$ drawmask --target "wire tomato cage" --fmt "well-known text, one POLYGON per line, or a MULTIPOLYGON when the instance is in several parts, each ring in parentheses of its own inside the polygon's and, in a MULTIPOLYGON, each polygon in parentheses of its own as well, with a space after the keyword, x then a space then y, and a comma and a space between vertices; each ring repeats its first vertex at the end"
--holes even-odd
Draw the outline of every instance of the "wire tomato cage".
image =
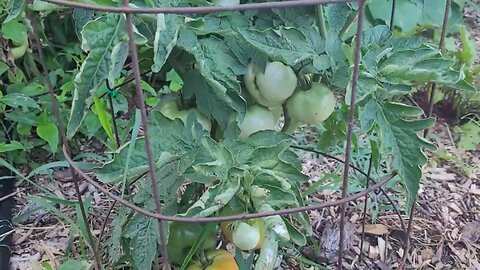
MULTIPOLYGON (((370 177, 370 168, 367 174, 350 163, 357 85, 359 72, 361 41, 365 12, 366 0, 305 0, 252 3, 229 6, 177 7, 133 8, 129 6, 129 0, 124 0, 121 7, 104 6, 63 0, 42 0, 46 2, 66 7, 113 13, 121 13, 126 15, 126 29, 129 39, 129 46, 131 62, 130 66, 133 72, 133 80, 135 84, 135 92, 141 114, 141 121, 145 142, 152 192, 156 205, 156 212, 151 212, 125 200, 111 192, 89 176, 77 166, 72 159, 65 130, 60 120, 59 104, 55 96, 55 91, 51 83, 45 57, 39 36, 32 29, 32 35, 35 41, 46 84, 48 88, 52 103, 52 108, 63 145, 63 153, 70 166, 77 197, 81 207, 81 214, 84 222, 88 227, 87 218, 79 189, 79 176, 115 201, 110 209, 110 213, 116 203, 119 203, 138 213, 158 220, 158 227, 161 244, 161 252, 164 269, 170 269, 164 227, 164 221, 172 221, 190 223, 214 223, 297 213, 321 209, 327 207, 340 206, 340 218, 339 222, 340 234, 340 240, 337 265, 338 269, 342 269, 345 240, 345 227, 347 203, 363 197, 367 198, 369 193, 378 189, 385 195, 400 218, 401 224, 407 235, 403 257, 399 269, 403 269, 410 244, 409 237, 412 225, 414 203, 411 210, 407 229, 395 205, 382 188, 388 181, 395 177, 395 172, 383 177, 364 190, 351 195, 347 195, 348 185, 348 176, 350 169, 354 169, 367 177, 367 181, 373 181, 370 177), (358 14, 354 53, 353 71, 351 79, 351 89, 345 151, 345 160, 320 152, 316 152, 339 162, 344 163, 342 176, 341 199, 313 205, 266 212, 216 217, 194 218, 162 215, 162 206, 159 199, 158 189, 155 172, 154 162, 149 130, 147 123, 147 114, 144 96, 141 86, 141 76, 134 36, 132 17, 136 14, 207 14, 221 12, 228 12, 254 10, 275 9, 322 5, 341 3, 358 3, 358 14)), ((439 47, 443 50, 450 8, 451 0, 446 0, 439 47)), ((100 258, 98 251, 101 236, 99 237, 97 245, 93 245, 93 238, 89 229, 88 231, 96 268, 100 269, 100 258)), ((427 117, 431 116, 433 105, 433 100, 436 84, 432 82, 429 108, 426 113, 427 117)), ((391 6, 390 29, 393 30, 393 26, 396 4, 396 0, 391 0, 391 6)), ((102 233, 105 226, 107 217, 102 227, 102 233)), ((33 17, 31 14, 27 14, 32 21, 33 17)), ((429 133, 426 129, 424 137, 429 133)))

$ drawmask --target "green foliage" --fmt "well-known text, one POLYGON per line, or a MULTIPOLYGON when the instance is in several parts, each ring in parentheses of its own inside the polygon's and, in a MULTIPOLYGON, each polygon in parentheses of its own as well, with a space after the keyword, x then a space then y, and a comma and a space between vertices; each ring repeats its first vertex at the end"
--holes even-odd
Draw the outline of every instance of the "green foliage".
MULTIPOLYGON (((67 129, 67 136, 72 138, 85 116, 86 109, 91 103, 91 93, 107 79, 110 73, 114 73, 116 69, 111 69, 115 59, 111 59, 115 46, 122 43, 126 35, 125 28, 125 19, 123 15, 111 14, 99 18, 86 24, 83 28, 82 33, 82 49, 89 52, 80 69, 75 78, 75 89, 69 123, 67 129)), ((128 50, 128 47, 123 46, 124 50, 128 50)), ((120 68, 123 66, 123 62, 119 64, 120 68)), ((114 64, 113 66, 119 66, 114 64)))
POLYGON ((378 137, 380 144, 380 152, 385 157, 390 157, 393 161, 393 167, 403 179, 408 194, 407 199, 407 205, 411 206, 419 188, 419 183, 422 175, 420 167, 428 161, 420 149, 426 148, 432 151, 435 147, 417 134, 415 133, 433 126, 434 118, 426 119, 417 119, 423 113, 420 109, 403 104, 393 103, 387 103, 381 104, 372 99, 366 104, 360 117, 361 126, 363 130, 367 131, 371 129, 375 126, 378 131, 378 137))

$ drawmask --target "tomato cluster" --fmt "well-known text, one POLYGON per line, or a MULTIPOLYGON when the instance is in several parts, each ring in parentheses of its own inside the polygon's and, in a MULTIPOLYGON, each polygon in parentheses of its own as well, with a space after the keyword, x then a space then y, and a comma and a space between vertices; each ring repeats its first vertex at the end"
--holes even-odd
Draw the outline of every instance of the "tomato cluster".
MULTIPOLYGON (((254 133, 264 130, 274 130, 282 114, 284 114, 286 120, 282 132, 291 133, 301 124, 318 124, 326 120, 333 112, 335 107, 336 101, 334 94, 326 85, 316 82, 311 83, 308 90, 299 89, 297 76, 291 67, 277 61, 266 63, 265 70, 261 70, 259 66, 253 62, 249 63, 247 67, 247 72, 244 76, 243 80, 246 88, 254 103, 247 107, 244 117, 238 125, 240 130, 239 139, 245 140, 254 133)), ((171 119, 180 119, 185 125, 189 115, 193 113, 205 131, 211 132, 212 128, 212 123, 209 118, 201 113, 197 108, 179 109, 176 100, 171 100, 164 103, 160 108, 160 112, 165 116, 171 119)), ((219 137, 221 133, 219 130, 215 130, 214 135, 219 137)))
POLYGON ((265 70, 261 71, 259 67, 253 62, 248 65, 247 72, 244 77, 244 83, 248 92, 256 104, 251 105, 247 110, 244 120, 240 125, 241 133, 240 139, 244 139, 256 132, 262 130, 273 130, 281 114, 284 112, 287 119, 286 125, 282 130, 290 134, 300 123, 309 124, 319 124, 328 118, 334 110, 336 101, 333 92, 326 86, 320 83, 312 83, 309 89, 305 91, 300 89, 299 90, 297 77, 292 68, 277 61, 267 63, 265 70), (282 109, 286 109, 285 113, 282 109))

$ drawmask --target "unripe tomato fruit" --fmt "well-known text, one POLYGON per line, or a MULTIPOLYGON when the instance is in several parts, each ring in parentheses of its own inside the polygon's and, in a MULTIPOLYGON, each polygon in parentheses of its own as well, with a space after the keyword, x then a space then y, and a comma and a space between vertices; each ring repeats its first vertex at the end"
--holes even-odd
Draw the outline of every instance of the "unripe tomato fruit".
POLYGON ((274 114, 266 108, 256 104, 255 104, 247 108, 245 116, 243 120, 239 125, 241 132, 239 136, 240 139, 246 139, 252 134, 259 131, 264 130, 274 130, 275 124, 276 123, 274 114))
POLYGON ((244 78, 244 82, 248 91, 258 104, 268 107, 273 107, 278 106, 284 103, 284 101, 292 95, 297 85, 297 78, 292 68, 283 64, 284 63, 276 61, 267 63, 266 67, 264 72, 261 72, 256 64, 252 62, 247 67, 247 72, 244 78))
MULTIPOLYGON (((182 223, 174 222, 170 224, 170 231, 167 245, 167 249, 170 256, 171 261, 176 264, 181 265, 184 259, 192 247, 203 228, 201 224, 189 223, 182 223)), ((216 244, 216 235, 213 231, 207 235, 202 244, 200 248, 202 250, 206 250, 210 249, 215 248, 216 244)))
POLYGON ((286 104, 288 116, 295 121, 298 121, 307 124, 317 124, 322 122, 330 116, 334 110, 336 102, 335 96, 331 90, 323 84, 319 83, 313 83, 311 88, 306 91, 298 91, 287 100, 286 104))
POLYGON ((260 249, 263 245, 265 236, 265 225, 263 219, 251 219, 253 220, 234 222, 222 222, 220 225, 221 230, 226 239, 242 250, 260 249))

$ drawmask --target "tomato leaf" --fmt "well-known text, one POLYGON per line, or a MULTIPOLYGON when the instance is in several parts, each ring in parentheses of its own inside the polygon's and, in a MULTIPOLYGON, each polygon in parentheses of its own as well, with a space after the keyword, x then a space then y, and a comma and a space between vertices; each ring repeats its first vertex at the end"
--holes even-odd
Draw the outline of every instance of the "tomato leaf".
POLYGON ((179 30, 182 25, 182 21, 183 17, 178 15, 170 14, 157 14, 157 26, 155 35, 154 48, 154 63, 152 66, 152 72, 158 72, 162 68, 173 49, 176 45, 179 33, 179 30))
POLYGON ((124 64, 128 56, 129 52, 128 42, 127 41, 124 41, 117 43, 113 48, 111 52, 110 67, 108 75, 108 79, 111 85, 113 85, 116 79, 120 76, 121 72, 123 69, 124 64))
POLYGON ((211 215, 225 206, 234 196, 237 192, 240 186, 240 182, 241 178, 238 176, 233 176, 228 179, 224 179, 221 183, 210 187, 200 198, 197 202, 196 202, 182 215, 192 217, 206 217, 211 215))
POLYGON ((379 132, 380 150, 381 154, 391 158, 392 168, 396 169, 401 177, 406 188, 407 194, 407 209, 410 209, 414 199, 418 193, 419 185, 422 173, 420 167, 425 164, 427 160, 425 155, 422 151, 423 149, 434 150, 435 146, 418 135, 416 132, 423 130, 432 126, 434 122, 434 118, 422 119, 418 119, 422 112, 421 109, 403 104, 389 102, 382 104, 372 98, 364 107, 360 116, 361 125, 363 130, 367 131, 372 125, 379 132))
POLYGON ((15 20, 11 20, 11 21, 2 24, 1 31, 3 34, 4 38, 6 38, 12 40, 13 42, 23 44, 25 40, 24 40, 27 35, 28 28, 23 24, 15 20))
POLYGON ((22 94, 13 93, 5 95, 4 97, 0 97, 0 102, 14 108, 22 107, 27 108, 39 108, 39 106, 36 101, 29 97, 22 94))
MULTIPOLYGON (((445 3, 446 0, 439 1, 437 0, 397 0, 395 14, 394 24, 404 32, 412 32, 423 26, 441 27, 443 19, 445 3)), ((372 0, 367 7, 374 20, 383 20, 387 25, 390 21, 390 15, 392 4, 392 0, 372 0)), ((451 10, 448 23, 448 29, 449 31, 462 20, 462 8, 452 1, 451 10)))
POLYGON ((462 48, 458 53, 459 56, 461 60, 469 66, 471 66, 474 62, 476 58, 477 54, 475 43, 470 37, 470 34, 467 29, 464 25, 459 25, 458 28, 459 28, 460 38, 462 44, 462 48))
POLYGON ((467 123, 463 125, 459 128, 461 132, 459 133, 460 135, 460 139, 458 143, 458 148, 463 151, 472 151, 479 150, 480 148, 480 122, 477 121, 473 119, 467 123))
POLYGON ((152 269, 152 263, 156 255, 157 251, 158 225, 158 220, 135 213, 130 221, 127 225, 124 232, 125 237, 131 241, 130 244, 133 248, 127 251, 133 259, 133 265, 135 269, 152 269))
POLYGON ((27 3, 23 0, 11 0, 7 2, 8 15, 6 19, 3 22, 3 24, 5 24, 18 17, 24 10, 27 3))
POLYGON ((110 255, 111 259, 114 263, 119 261, 122 257, 123 253, 122 245, 124 225, 126 224, 127 220, 130 220, 130 214, 131 210, 126 208, 116 208, 115 211, 117 211, 111 222, 111 231, 109 235, 108 239, 106 239, 105 244, 108 250, 108 254, 110 255))
POLYGON ((16 141, 10 141, 10 143, 3 143, 5 142, 0 143, 0 153, 8 152, 18 150, 23 150, 25 149, 23 145, 20 142, 16 141))
POLYGON ((392 34, 387 25, 379 25, 374 27, 373 27, 366 30, 362 32, 362 45, 366 47, 368 47, 374 45, 380 46, 384 45, 386 41, 390 39, 392 36, 392 34))
POLYGON ((75 84, 75 88, 69 122, 68 121, 67 132, 68 137, 72 137, 80 126, 86 114, 86 110, 91 103, 91 94, 109 75, 112 65, 112 53, 116 45, 121 43, 126 34, 125 29, 125 16, 116 14, 108 14, 90 22, 85 25, 82 31, 82 49, 89 52, 80 69, 74 80, 75 84))
POLYGON ((302 233, 294 226, 292 224, 289 220, 285 219, 283 219, 287 228, 292 241, 297 245, 301 246, 305 246, 307 242, 306 243, 306 238, 304 234, 302 233))
POLYGON ((281 61, 290 66, 294 66, 304 61, 309 61, 319 63, 319 64, 324 61, 321 55, 325 51, 323 42, 317 34, 316 40, 297 29, 293 28, 282 28, 276 29, 269 29, 262 31, 254 29, 239 29, 239 32, 245 40, 249 42, 253 46, 261 51, 272 59, 281 61))
POLYGON ((72 17, 74 22, 75 26, 76 33, 79 38, 81 38, 81 32, 83 28, 89 21, 93 19, 94 14, 94 10, 89 10, 77 8, 75 9, 74 9, 72 17))
MULTIPOLYGON (((152 138, 152 142, 154 157, 157 164, 161 165, 163 160, 169 155, 182 157, 179 170, 182 172, 193 163, 200 147, 200 142, 198 138, 203 135, 203 130, 199 127, 193 131, 185 127, 179 119, 173 121, 165 117, 157 111, 150 113, 149 120, 150 130, 151 134, 156 134, 152 138)), ((113 160, 105 164, 97 169, 97 176, 99 180, 105 183, 112 183, 122 181, 125 173, 127 175, 126 179, 132 179, 138 177, 148 171, 148 164, 145 152, 144 138, 139 138, 122 146, 121 151, 115 156, 113 160), (129 149, 129 145, 135 143, 134 149, 129 149)))
POLYGON ((197 68, 192 70, 184 71, 177 70, 185 83, 183 89, 185 98, 190 98, 195 97, 197 107, 200 112, 208 117, 212 117, 217 120, 221 127, 225 128, 228 123, 229 114, 234 111, 241 114, 245 114, 246 101, 241 95, 241 90, 237 75, 240 75, 244 68, 238 61, 229 48, 223 41, 215 37, 198 40, 192 31, 182 31, 179 37, 178 46, 193 55, 196 60, 197 68))
POLYGON ((260 251, 259 257, 255 264, 255 270, 273 270, 274 268, 277 257, 278 245, 277 234, 270 230, 266 230, 264 243, 260 251))

